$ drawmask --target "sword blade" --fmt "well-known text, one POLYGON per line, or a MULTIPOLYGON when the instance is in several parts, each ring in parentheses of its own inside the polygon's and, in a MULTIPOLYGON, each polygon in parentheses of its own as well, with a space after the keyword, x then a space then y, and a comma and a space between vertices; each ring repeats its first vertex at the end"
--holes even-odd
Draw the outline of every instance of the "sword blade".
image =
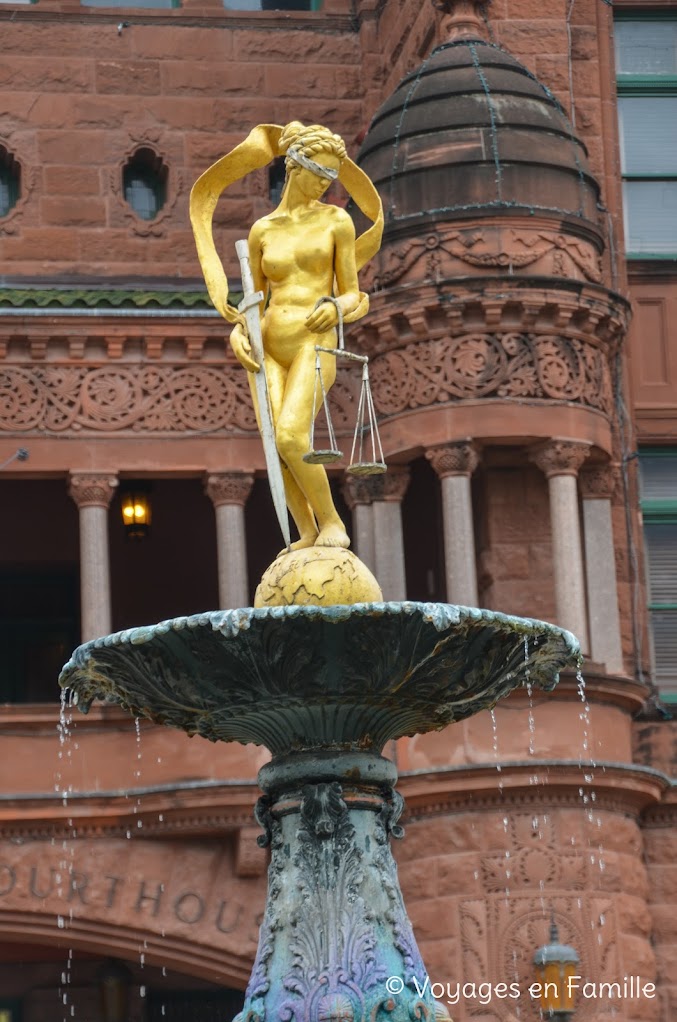
POLYGON ((259 371, 254 374, 255 387, 259 413, 260 429, 270 489, 276 514, 285 544, 288 548, 291 543, 288 512, 281 465, 277 447, 265 367, 265 356, 262 342, 258 303, 263 296, 255 291, 249 260, 248 241, 237 241, 236 250, 240 262, 244 296, 240 307, 244 312, 253 357, 259 365, 259 371))

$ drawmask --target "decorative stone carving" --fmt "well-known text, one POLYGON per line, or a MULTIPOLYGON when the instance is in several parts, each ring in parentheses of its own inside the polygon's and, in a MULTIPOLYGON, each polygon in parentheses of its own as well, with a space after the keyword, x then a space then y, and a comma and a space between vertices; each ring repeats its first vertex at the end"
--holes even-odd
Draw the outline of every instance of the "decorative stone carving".
POLYGON ((446 279, 463 272, 463 267, 514 275, 528 269, 531 274, 581 280, 600 283, 602 279, 600 256, 595 245, 590 241, 574 238, 543 226, 514 228, 470 226, 466 229, 442 228, 396 246, 384 247, 379 259, 379 268, 373 271, 373 287, 379 289, 416 280, 422 282, 446 279))
POLYGON ((554 476, 563 476, 568 475, 576 477, 581 466, 590 453, 590 448, 588 444, 571 441, 553 439, 537 445, 530 450, 529 457, 545 475, 549 479, 554 476))
POLYGON ((468 476, 472 475, 479 463, 479 455, 475 444, 470 440, 463 440, 427 449, 425 454, 439 478, 457 475, 468 476))
POLYGON ((206 477, 204 484, 206 494, 212 501, 216 508, 224 504, 234 504, 244 507, 250 494, 254 480, 253 474, 241 472, 212 473, 206 477))
POLYGON ((371 504, 376 501, 401 502, 406 494, 410 479, 410 471, 408 466, 393 465, 388 467, 388 472, 379 475, 360 477, 346 475, 342 492, 350 509, 353 510, 356 504, 371 504))
POLYGON ((70 431, 168 433, 192 431, 207 432, 224 430, 253 432, 257 427, 249 393, 229 368, 200 366, 196 367, 159 365, 82 367, 48 365, 39 367, 6 365, 0 366, 0 430, 15 432, 42 431, 61 434, 70 431))
POLYGON ((618 480, 617 474, 613 466, 609 464, 587 466, 579 475, 579 485, 582 498, 586 500, 604 499, 611 500, 618 480))
POLYGON ((444 13, 442 21, 442 36, 445 42, 451 42, 458 38, 467 37, 487 39, 488 35, 484 10, 490 0, 433 0, 433 6, 444 13))
POLYGON ((514 333, 467 333, 459 336, 410 343, 400 349, 377 356, 372 362, 371 379, 377 412, 383 416, 396 415, 406 410, 471 398, 535 398, 579 403, 612 415, 612 389, 608 360, 600 348, 584 341, 557 336, 514 333))
POLYGON ((100 507, 108 509, 119 480, 109 474, 86 473, 75 473, 70 476, 69 485, 69 494, 79 508, 88 507, 100 507))

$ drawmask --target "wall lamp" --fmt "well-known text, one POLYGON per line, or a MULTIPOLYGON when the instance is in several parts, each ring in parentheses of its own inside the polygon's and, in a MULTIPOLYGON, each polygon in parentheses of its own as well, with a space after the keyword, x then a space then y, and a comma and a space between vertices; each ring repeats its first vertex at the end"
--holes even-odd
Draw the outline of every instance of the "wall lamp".
POLYGON ((149 487, 143 484, 129 483, 121 491, 121 512, 127 538, 136 540, 145 538, 148 534, 152 517, 149 487))
POLYGON ((550 928, 549 942, 537 949, 533 960, 535 979, 540 988, 540 1005, 542 1018, 554 1022, 568 1022, 574 1016, 576 984, 569 983, 570 977, 578 975, 579 956, 574 947, 560 943, 558 929, 553 917, 550 928))

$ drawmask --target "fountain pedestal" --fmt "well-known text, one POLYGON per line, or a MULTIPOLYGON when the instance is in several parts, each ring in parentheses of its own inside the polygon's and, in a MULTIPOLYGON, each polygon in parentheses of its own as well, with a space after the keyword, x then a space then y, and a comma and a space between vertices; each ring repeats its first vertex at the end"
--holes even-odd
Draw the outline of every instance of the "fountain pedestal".
POLYGON ((494 705, 498 698, 525 682, 548 689, 556 684, 558 670, 578 656, 577 641, 568 633, 545 623, 448 605, 404 603, 324 607, 298 606, 217 612, 119 633, 78 647, 59 681, 85 713, 95 697, 114 701, 137 715, 211 739, 265 744, 274 757, 258 774, 263 793, 255 813, 264 830, 261 842, 271 846, 268 898, 243 1014, 244 1022, 371 1022, 386 1015, 399 1022, 447 1015, 425 986, 425 971, 404 906, 388 839, 401 836, 402 799, 394 790, 396 768, 380 754, 388 740, 438 729, 494 705))

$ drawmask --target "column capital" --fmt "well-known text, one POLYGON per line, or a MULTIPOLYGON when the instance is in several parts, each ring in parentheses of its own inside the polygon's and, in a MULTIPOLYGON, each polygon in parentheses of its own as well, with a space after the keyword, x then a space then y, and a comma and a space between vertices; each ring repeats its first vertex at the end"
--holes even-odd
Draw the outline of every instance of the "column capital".
POLYGON ((387 472, 375 475, 357 477, 349 474, 345 475, 342 491, 345 500, 351 510, 358 504, 371 504, 376 501, 401 502, 407 490, 410 479, 410 468, 405 465, 388 466, 387 472))
POLYGON ((591 448, 589 444, 576 441, 553 439, 545 441, 534 446, 529 451, 529 457, 545 475, 549 479, 555 476, 564 476, 568 475, 576 477, 581 466, 590 453, 591 448))
POLYGON ((216 507, 226 504, 244 506, 250 494, 254 481, 254 477, 252 473, 233 471, 206 474, 204 480, 204 488, 207 495, 216 507))
POLYGON ((583 499, 588 500, 602 499, 611 500, 618 480, 617 472, 611 463, 589 465, 582 471, 579 477, 580 492, 583 499))
POLYGON ((119 480, 114 474, 98 472, 72 472, 69 477, 69 494, 79 508, 88 507, 101 507, 108 509, 119 480))
POLYGON ((472 440, 466 439, 432 447, 426 450, 425 457, 431 464, 439 478, 443 479, 449 476, 471 476, 479 464, 479 455, 477 447, 472 440))

